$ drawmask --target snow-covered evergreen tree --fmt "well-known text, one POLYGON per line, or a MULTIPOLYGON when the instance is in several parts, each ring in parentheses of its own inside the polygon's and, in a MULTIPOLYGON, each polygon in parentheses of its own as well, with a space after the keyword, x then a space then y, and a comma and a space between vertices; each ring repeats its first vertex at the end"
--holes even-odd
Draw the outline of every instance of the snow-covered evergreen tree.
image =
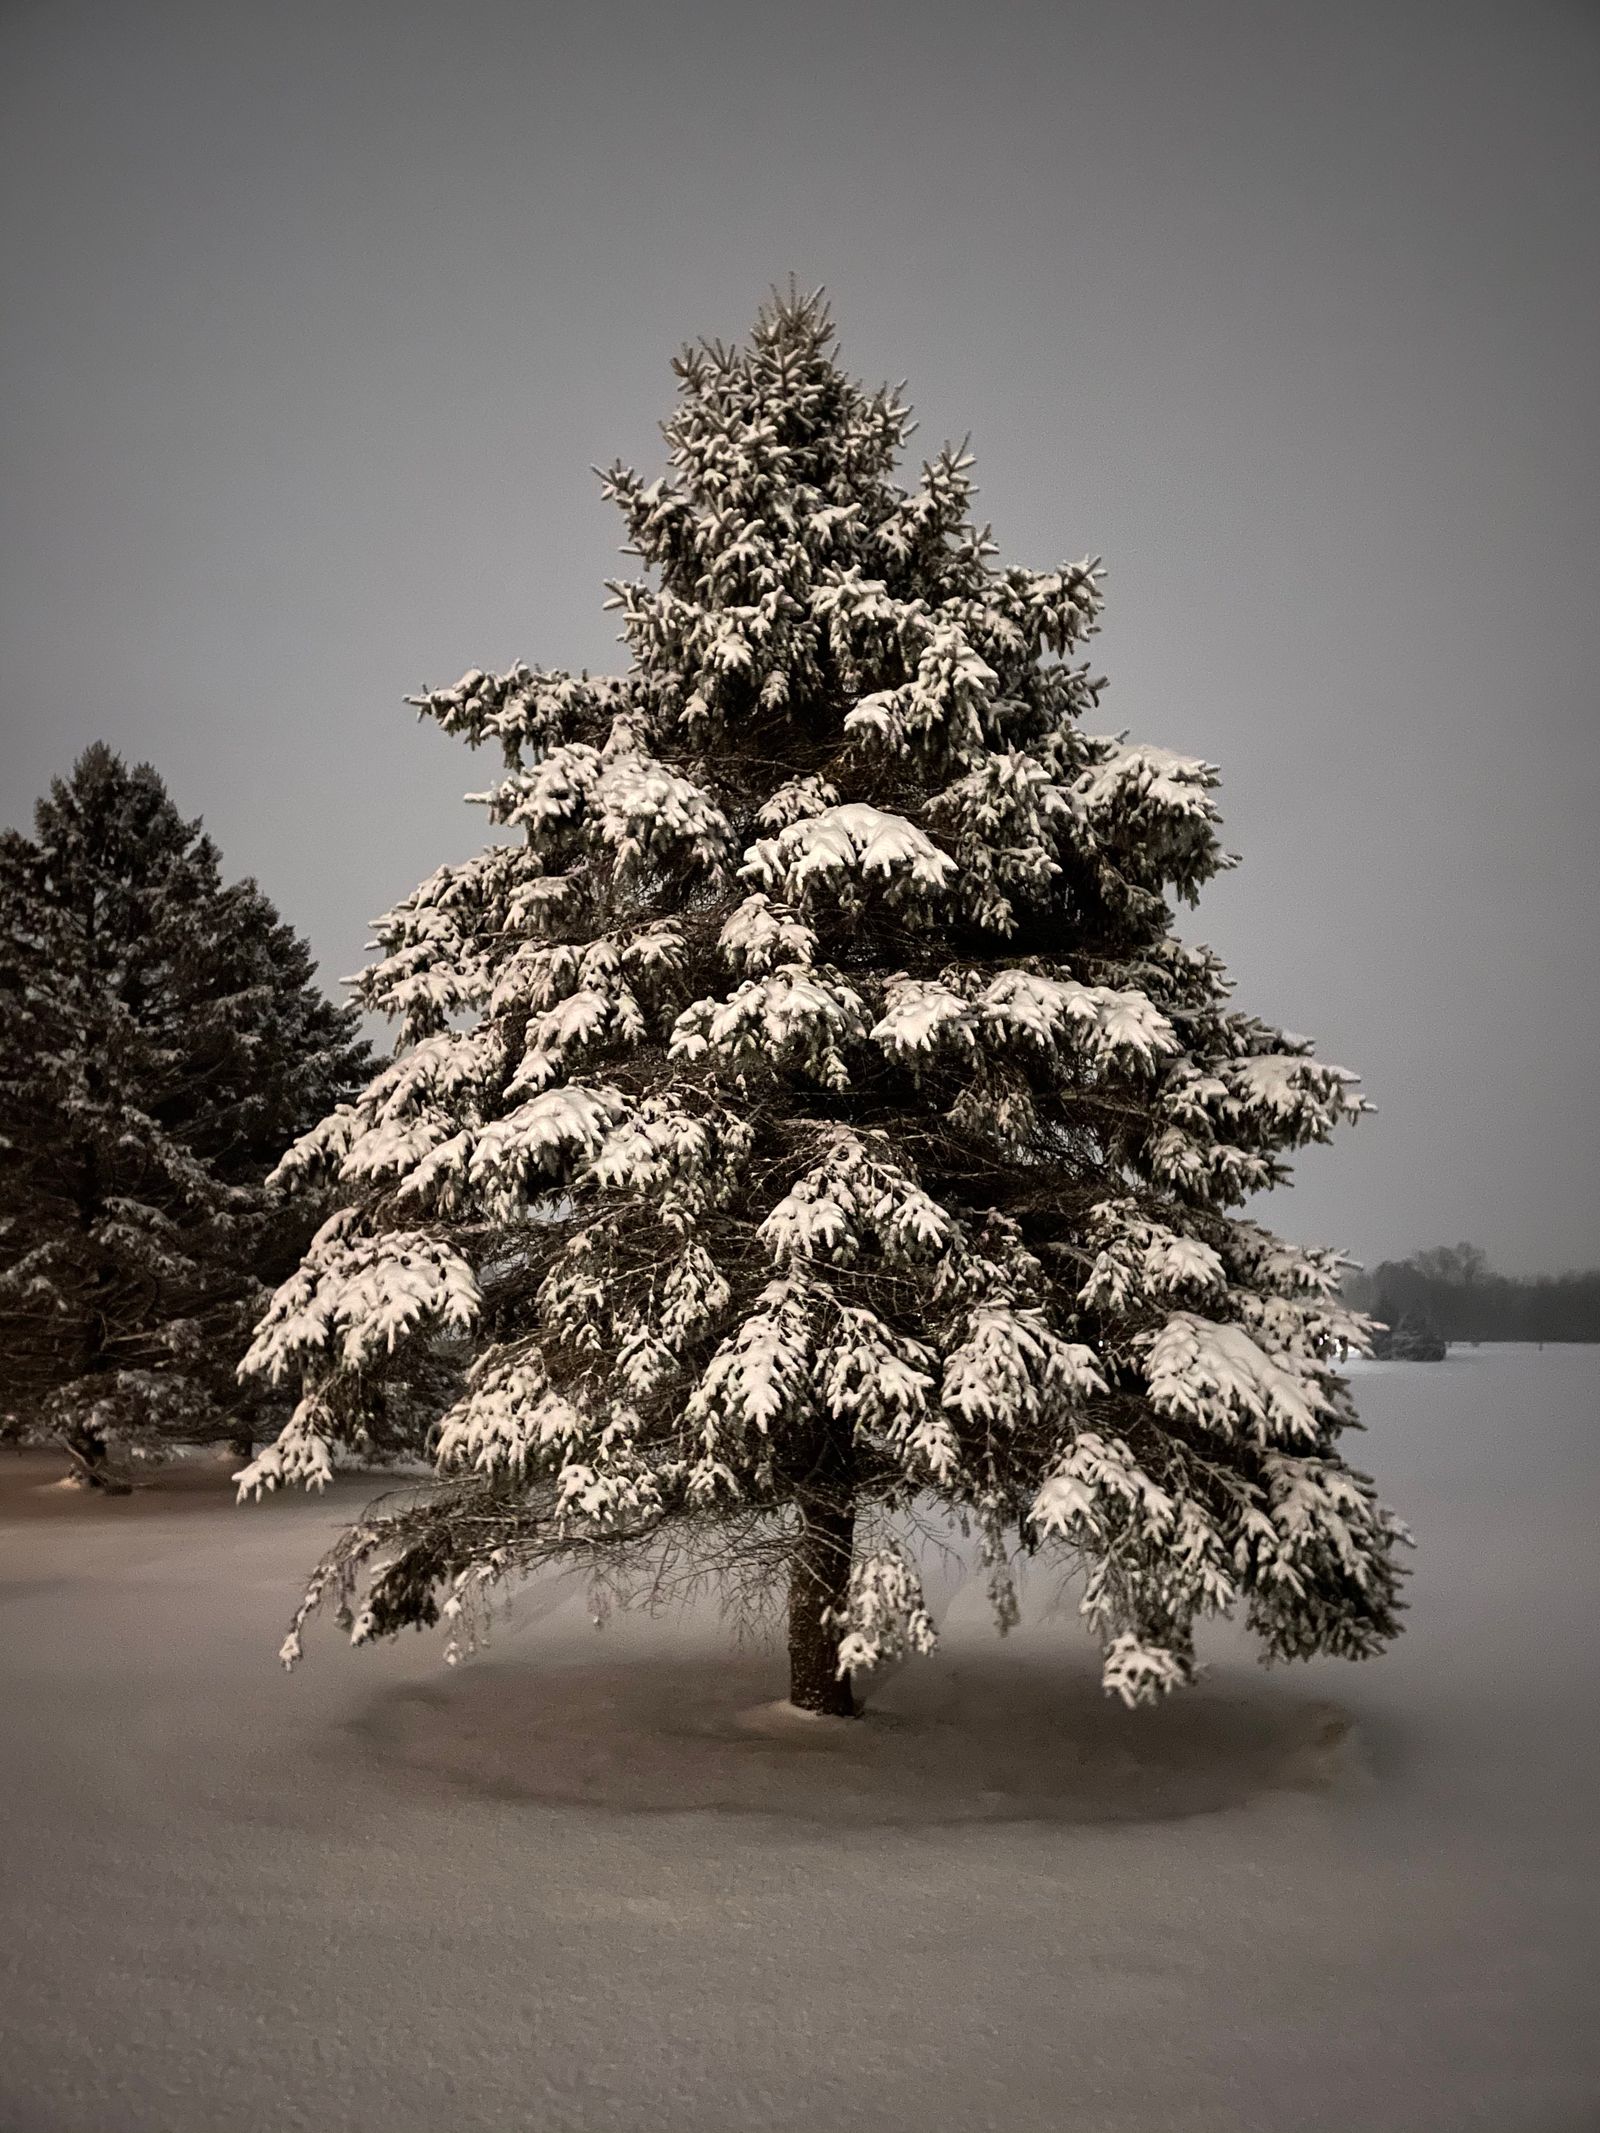
POLYGON ((354 1527, 317 1572, 284 1651, 292 1662, 307 1611, 332 1594, 357 1641, 445 1615, 470 1629, 484 1587, 549 1559, 611 1568, 674 1559, 787 1582, 792 1699, 811 1711, 849 1711, 852 1672, 936 1639, 897 1513, 942 1506, 979 1538, 1001 1628, 1013 1618, 1016 1551, 1046 1552, 1079 1572, 1109 1691, 1138 1702, 1191 1678, 1196 1619, 1240 1606, 1272 1656, 1369 1655, 1395 1632, 1397 1523, 1337 1448, 1355 1415, 1332 1360, 1366 1329, 1339 1301, 1340 1255, 1288 1246, 1236 1210, 1288 1174, 1284 1154, 1359 1114, 1353 1076, 1231 1005, 1218 959, 1175 938, 1172 907, 1223 866, 1209 764, 1087 730, 1104 687, 1077 658, 1101 611, 1100 567, 1009 568, 971 514, 970 458, 947 448, 908 491, 893 476, 911 420, 894 391, 866 392, 839 369, 823 303, 791 294, 764 309, 746 346, 685 352, 666 477, 606 476, 646 575, 612 586, 632 664, 618 679, 515 666, 415 698, 421 713, 504 760, 482 802, 517 837, 436 874, 383 919, 359 997, 400 1024, 395 1060, 286 1158, 287 1179, 339 1178, 348 1197, 260 1324, 248 1368, 304 1381, 290 1426, 240 1477, 244 1491, 322 1480, 364 1385, 442 1335, 470 1348, 470 1372, 434 1429, 438 1487, 354 1527))
POLYGON ((0 835, 0 1404, 15 1426, 58 1434, 89 1478, 103 1477, 108 1439, 145 1447, 225 1435, 241 1440, 275 1432, 283 1418, 268 1387, 235 1379, 254 1319, 303 1251, 319 1216, 263 1183, 285 1146, 364 1080, 372 1065, 351 1007, 335 1007, 314 987, 311 955, 251 880, 224 886, 215 845, 178 814, 156 773, 94 745, 36 808, 35 836, 0 835))

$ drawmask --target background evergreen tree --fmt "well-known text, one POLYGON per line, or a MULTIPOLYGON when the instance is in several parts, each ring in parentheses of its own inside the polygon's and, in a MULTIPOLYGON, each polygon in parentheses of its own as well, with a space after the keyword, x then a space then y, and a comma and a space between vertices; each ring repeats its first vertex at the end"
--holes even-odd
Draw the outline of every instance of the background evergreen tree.
POLYGON ((1447 1345, 1425 1313, 1401 1310, 1387 1295, 1379 1295, 1371 1353, 1377 1360, 1434 1361, 1446 1359, 1447 1345))
POLYGON ((308 1608, 334 1593, 356 1641, 446 1614, 469 1627, 483 1586, 551 1558, 656 1581, 682 1566, 788 1586, 791 1696, 808 1710, 850 1711, 852 1671, 935 1641, 902 1519, 933 1505, 979 1537, 1001 1628, 1015 1618, 1014 1554, 1042 1550, 1080 1572, 1110 1691, 1136 1702, 1190 1679, 1197 1618, 1240 1605, 1272 1656, 1368 1655, 1395 1631, 1395 1521, 1336 1448, 1354 1413, 1330 1358, 1366 1331, 1339 1299, 1340 1255, 1292 1248, 1231 1210, 1288 1174, 1283 1154, 1362 1110, 1350 1075, 1229 1004, 1219 962, 1173 937, 1171 906, 1222 866, 1208 764, 1084 731, 1104 686, 1072 657, 1097 626, 1101 572, 1092 561, 1041 573, 1005 566, 972 514, 968 455, 945 449, 907 492, 893 474, 911 420, 894 391, 865 392, 838 368, 822 303, 789 295, 765 309, 747 346, 685 352, 667 478, 606 477, 649 576, 613 586, 633 664, 620 679, 512 667, 415 700, 449 731, 502 750, 504 772, 480 799, 518 837, 431 878, 383 921, 361 997, 400 1023, 396 1061, 299 1144, 286 1177, 338 1176, 350 1196, 262 1321, 249 1367, 304 1378, 293 1420, 241 1478, 245 1490, 322 1479, 365 1387, 442 1333, 471 1346, 468 1382, 436 1419, 440 1487, 355 1526, 317 1573, 284 1651, 292 1661, 308 1608))
POLYGON ((155 771, 94 745, 36 809, 34 837, 0 835, 0 1388, 14 1424, 58 1433, 87 1475, 100 1476, 112 1435, 142 1444, 264 1434, 262 1385, 238 1385, 235 1369, 266 1296, 302 1253, 316 1219, 262 1182, 286 1145, 362 1080, 372 1065, 352 1008, 332 1006, 314 986, 311 955, 251 880, 224 886, 215 845, 176 811, 155 771))

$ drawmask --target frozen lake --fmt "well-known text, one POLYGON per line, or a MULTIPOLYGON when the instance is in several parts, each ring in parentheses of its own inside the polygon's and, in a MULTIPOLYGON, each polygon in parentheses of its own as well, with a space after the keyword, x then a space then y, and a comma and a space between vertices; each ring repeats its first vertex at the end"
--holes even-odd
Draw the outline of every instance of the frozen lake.
POLYGON ((208 1489, 95 1503, 38 1492, 39 1465, 0 1453, 1 2129, 34 2133, 753 2133, 764 2130, 1120 2133, 1591 2133, 1600 2123, 1596 1804, 1600 1350, 1464 1349, 1442 1365, 1362 1366, 1357 1379, 1370 1435, 1355 1450, 1418 1533, 1408 1633, 1382 1662, 1258 1672, 1223 1635, 1209 1683, 1156 1713, 1121 1714, 1087 1691, 1077 1624, 1044 1620, 997 1646, 970 1591, 948 1580, 946 1648, 887 1683, 867 1724, 800 1737, 747 1718, 784 1680, 776 1657, 731 1649, 714 1618, 591 1629, 579 1596, 557 1585, 527 1593, 482 1660, 449 1673, 433 1637, 352 1654, 327 1624, 292 1678, 273 1663, 285 1615, 343 1504, 282 1501, 240 1511, 208 1489))

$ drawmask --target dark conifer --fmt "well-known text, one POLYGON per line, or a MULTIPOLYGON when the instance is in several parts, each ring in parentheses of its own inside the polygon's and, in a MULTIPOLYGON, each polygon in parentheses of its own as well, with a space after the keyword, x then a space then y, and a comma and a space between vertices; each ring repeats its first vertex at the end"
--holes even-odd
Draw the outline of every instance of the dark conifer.
POLYGON ((34 836, 0 835, 0 1384, 12 1427, 60 1436, 86 1477, 103 1480, 110 1441, 144 1445, 230 1436, 241 1443, 278 1426, 258 1385, 241 1390, 234 1375, 252 1321, 275 1282, 295 1263, 316 1220, 309 1204, 263 1188, 281 1149, 360 1081, 369 1066, 353 1008, 333 1006, 315 986, 310 952, 251 879, 224 885, 215 844, 176 810, 158 774, 96 743, 36 807, 34 836))

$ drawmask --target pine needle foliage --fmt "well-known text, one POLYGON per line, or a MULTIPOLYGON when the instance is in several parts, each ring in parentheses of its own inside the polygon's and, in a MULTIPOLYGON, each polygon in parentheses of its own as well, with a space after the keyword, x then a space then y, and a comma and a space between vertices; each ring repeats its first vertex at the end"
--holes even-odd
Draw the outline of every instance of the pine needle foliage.
POLYGON ((284 1651, 292 1662, 307 1610, 331 1595, 356 1640, 446 1616, 469 1624, 485 1588, 550 1559, 658 1576, 669 1559, 788 1583, 792 1696, 812 1710, 850 1710, 852 1674, 937 1637, 898 1520, 933 1509, 977 1536, 1002 1629, 1015 1618, 1018 1553, 1046 1553, 1078 1573, 1112 1693, 1145 1701, 1192 1678, 1196 1620, 1240 1607, 1270 1656, 1369 1655, 1395 1632, 1397 1523, 1337 1449, 1355 1414, 1335 1363, 1366 1331, 1340 1301, 1341 1256, 1287 1246, 1238 1210, 1288 1175, 1287 1155, 1362 1111, 1353 1076, 1232 1005, 1217 958, 1176 938, 1173 912, 1224 865, 1210 764, 1095 731, 1103 688, 1083 656, 1102 607, 1095 559, 1041 572, 1005 565, 972 510, 971 455, 946 448, 905 488, 895 472, 913 422, 896 389, 865 390, 841 369, 825 303, 791 289, 764 307, 746 344, 683 353, 664 476, 604 475, 641 571, 610 587, 632 663, 616 678, 516 666, 413 698, 421 714, 502 760, 481 804, 513 838, 436 874, 383 919, 359 997, 399 1024, 395 1060, 298 1144, 282 1175, 340 1184, 347 1200, 262 1320, 248 1368, 303 1382, 295 1419, 241 1477, 246 1490, 323 1480, 365 1386, 455 1342, 468 1368, 430 1429, 439 1485, 359 1522, 318 1572, 284 1651))

